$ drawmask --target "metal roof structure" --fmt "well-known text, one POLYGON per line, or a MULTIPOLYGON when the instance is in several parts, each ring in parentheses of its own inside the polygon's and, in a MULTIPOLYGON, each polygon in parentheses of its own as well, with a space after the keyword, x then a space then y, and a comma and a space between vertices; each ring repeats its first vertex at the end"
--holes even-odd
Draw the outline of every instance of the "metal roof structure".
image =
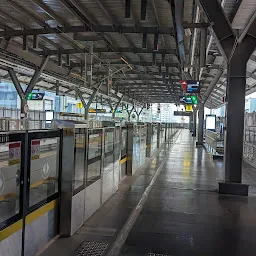
MULTIPOLYGON (((226 76, 225 61, 212 34, 211 28, 212 24, 195 0, 186 0, 180 1, 170 0, 41 0, 2 0, 0 4, 0 76, 5 79, 10 79, 10 68, 14 70, 19 81, 29 84, 36 70, 39 79, 34 79, 36 83, 35 87, 53 91, 57 89, 61 94, 74 96, 77 94, 86 99, 93 94, 99 93, 107 102, 108 97, 117 102, 123 94, 123 101, 130 103, 137 102, 146 103, 178 103, 178 97, 184 93, 179 83, 180 79, 200 79, 202 87, 201 92, 201 98, 207 92, 207 88, 217 79, 216 84, 205 105, 210 108, 216 108, 223 104, 222 99, 226 92, 226 76)), ((241 34, 250 22, 255 19, 256 0, 223 0, 222 4, 224 11, 237 34, 241 34)), ((247 94, 256 90, 256 51, 251 57, 247 66, 247 94)))

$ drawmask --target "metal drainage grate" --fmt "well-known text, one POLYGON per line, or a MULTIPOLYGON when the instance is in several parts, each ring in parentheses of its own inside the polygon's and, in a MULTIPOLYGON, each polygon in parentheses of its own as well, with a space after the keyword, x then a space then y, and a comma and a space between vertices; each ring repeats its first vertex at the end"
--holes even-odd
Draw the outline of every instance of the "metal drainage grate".
POLYGON ((80 245, 75 254, 75 256, 102 256, 106 252, 108 245, 107 243, 101 242, 89 241, 85 241, 87 242, 84 242, 80 245))

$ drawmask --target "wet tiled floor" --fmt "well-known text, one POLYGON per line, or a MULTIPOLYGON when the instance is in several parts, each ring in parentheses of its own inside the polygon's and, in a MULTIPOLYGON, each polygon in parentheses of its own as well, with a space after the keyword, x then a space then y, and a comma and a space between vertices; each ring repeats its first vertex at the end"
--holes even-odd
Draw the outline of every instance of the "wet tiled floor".
POLYGON ((169 255, 173 256, 194 255, 200 256, 211 255, 241 255, 245 256, 256 255, 255 235, 256 231, 256 195, 253 194, 256 177, 256 170, 245 164, 243 178, 244 182, 252 185, 249 197, 218 195, 217 190, 217 181, 223 179, 223 161, 213 161, 211 155, 203 148, 195 148, 195 142, 188 130, 183 130, 177 137, 174 143, 170 143, 154 160, 130 177, 126 177, 121 184, 118 192, 108 201, 70 238, 59 239, 42 254, 46 256, 56 255, 71 256, 83 241, 97 241, 107 243, 110 247, 119 235, 124 225, 138 203, 164 159, 166 160, 151 190, 143 208, 129 234, 120 254, 124 256, 147 255, 169 255))
MULTIPOLYGON (((218 179, 222 179, 223 175, 223 163, 219 161, 213 161, 211 155, 203 148, 196 148, 195 143, 188 131, 183 131, 173 147, 166 162, 151 191, 141 213, 131 231, 122 250, 121 255, 148 255, 148 253, 155 253, 174 256, 197 255, 256 255, 256 240, 254 235, 256 232, 256 196, 250 193, 249 197, 229 196, 220 195, 216 193, 218 179)), ((246 166, 244 181, 249 181, 248 176, 254 176, 255 169, 246 166)))

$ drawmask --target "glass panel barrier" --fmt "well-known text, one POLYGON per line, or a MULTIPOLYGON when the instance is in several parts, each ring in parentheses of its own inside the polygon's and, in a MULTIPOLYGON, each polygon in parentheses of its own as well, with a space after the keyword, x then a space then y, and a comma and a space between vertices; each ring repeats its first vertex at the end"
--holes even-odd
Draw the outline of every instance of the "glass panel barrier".
POLYGON ((88 140, 88 167, 86 175, 86 186, 90 185, 99 179, 100 179, 101 175, 101 171, 102 147, 102 136, 103 130, 101 129, 89 129, 88 132, 89 139, 88 140))
POLYGON ((127 151, 127 129, 126 127, 122 127, 121 130, 121 140, 120 144, 121 142, 120 148, 121 146, 121 157, 122 161, 120 175, 120 179, 126 175, 126 163, 125 159, 126 161, 127 151))
POLYGON ((79 188, 84 187, 85 175, 85 142, 86 138, 85 129, 83 128, 76 128, 75 131, 75 164, 74 173, 73 184, 74 188, 73 191, 77 190, 79 188))
POLYGON ((157 147, 157 124, 153 124, 152 127, 152 131, 151 146, 151 152, 153 152, 157 147))
POLYGON ((140 164, 140 137, 139 130, 138 126, 134 125, 133 143, 133 159, 132 163, 133 167, 133 171, 137 170, 139 168, 140 164))
POLYGON ((112 195, 114 190, 114 186, 116 188, 114 185, 114 142, 115 128, 105 128, 104 131, 104 158, 103 163, 102 184, 102 203, 106 202, 112 195))
POLYGON ((1 140, 0 145, 0 224, 0 228, 8 220, 19 214, 20 210, 20 195, 21 185, 20 181, 21 171, 21 154, 22 142, 20 136, 17 134, 14 135, 15 139, 11 134, 9 135, 1 134, 0 136, 1 140))
POLYGON ((59 162, 59 149, 60 137, 52 137, 54 138, 31 139, 30 148, 31 153, 30 158, 30 172, 29 205, 30 207, 48 198, 58 192, 59 162))
POLYGON ((117 167, 119 172, 120 161, 121 153, 121 139, 120 141, 121 135, 121 129, 119 128, 115 128, 115 134, 114 151, 114 168, 116 171, 117 167))
POLYGON ((141 126, 140 129, 139 134, 140 132, 140 166, 144 164, 146 159, 146 142, 147 130, 147 126, 141 126))
POLYGON ((164 125, 161 125, 160 128, 160 143, 161 141, 160 147, 164 142, 164 136, 165 130, 164 125))
POLYGON ((104 154, 105 152, 104 159, 104 164, 103 162, 104 169, 104 173, 105 173, 113 171, 114 157, 114 128, 107 128, 109 129, 105 129, 104 142, 104 154))

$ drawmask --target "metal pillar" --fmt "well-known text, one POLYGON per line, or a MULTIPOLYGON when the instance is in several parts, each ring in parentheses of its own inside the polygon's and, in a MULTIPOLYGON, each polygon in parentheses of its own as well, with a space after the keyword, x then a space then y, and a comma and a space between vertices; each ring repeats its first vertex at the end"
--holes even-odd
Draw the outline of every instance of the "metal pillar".
POLYGON ((204 129, 204 105, 203 103, 199 103, 198 116, 198 122, 199 120, 198 128, 198 141, 197 139, 196 145, 199 146, 203 145, 204 129))
POLYGON ((152 132, 153 126, 152 128, 152 123, 147 123, 147 128, 146 143, 146 157, 150 157, 151 155, 151 146, 152 136, 152 132))
POLYGON ((206 63, 206 54, 207 46, 206 48, 207 42, 207 28, 201 28, 200 35, 200 49, 199 66, 201 67, 205 67, 206 63))
POLYGON ((129 111, 127 107, 128 119, 129 122, 130 120, 131 114, 133 111, 134 109, 134 105, 133 108, 129 111))
POLYGON ((126 170, 126 174, 127 176, 131 176, 133 173, 133 139, 134 127, 133 123, 128 123, 127 126, 127 161, 126 165, 127 169, 126 170))
POLYGON ((191 133, 193 130, 193 115, 190 115, 189 118, 189 129, 191 133))
POLYGON ((165 123, 165 143, 168 139, 168 125, 169 124, 165 123))
POLYGON ((88 81, 89 87, 92 87, 92 81, 93 65, 93 46, 92 44, 89 48, 89 68, 87 76, 88 74, 88 81))
POLYGON ((228 103, 227 108, 227 129, 226 136, 225 159, 225 181, 232 182, 241 183, 242 179, 242 170, 243 148, 244 121, 245 90, 246 82, 246 63, 243 65, 241 65, 241 60, 237 59, 233 57, 228 68, 227 95, 227 99, 228 103))
POLYGON ((124 95, 120 97, 118 102, 113 111, 112 115, 112 119, 115 119, 115 114, 117 110, 123 99, 124 95))
POLYGON ((63 130, 62 145, 62 160, 61 158, 62 164, 61 187, 61 196, 60 194, 61 199, 60 210, 59 231, 61 237, 68 237, 72 235, 72 216, 71 218, 72 213, 73 181, 73 170, 75 163, 74 164, 75 159, 74 150, 75 144, 75 139, 74 130, 67 128, 63 130))
POLYGON ((193 131, 192 136, 195 137, 196 137, 196 133, 197 123, 197 111, 195 108, 193 111, 193 131))
POLYGON ((145 106, 145 104, 144 104, 139 112, 135 112, 137 113, 137 122, 139 122, 139 119, 140 115, 142 112, 145 106))
POLYGON ((161 123, 158 123, 157 126, 157 148, 160 148, 160 141, 161 127, 161 123))
MULTIPOLYGON (((14 85, 19 96, 21 101, 21 112, 20 118, 22 119, 27 118, 27 114, 28 110, 26 97, 27 97, 30 92, 31 92, 38 81, 49 59, 49 56, 46 56, 43 60, 39 68, 35 70, 34 74, 27 87, 25 91, 26 92, 24 92, 18 79, 13 69, 8 69, 8 72, 14 85)), ((28 127, 26 123, 22 122, 21 123, 22 126, 21 129, 27 129, 28 127)))

